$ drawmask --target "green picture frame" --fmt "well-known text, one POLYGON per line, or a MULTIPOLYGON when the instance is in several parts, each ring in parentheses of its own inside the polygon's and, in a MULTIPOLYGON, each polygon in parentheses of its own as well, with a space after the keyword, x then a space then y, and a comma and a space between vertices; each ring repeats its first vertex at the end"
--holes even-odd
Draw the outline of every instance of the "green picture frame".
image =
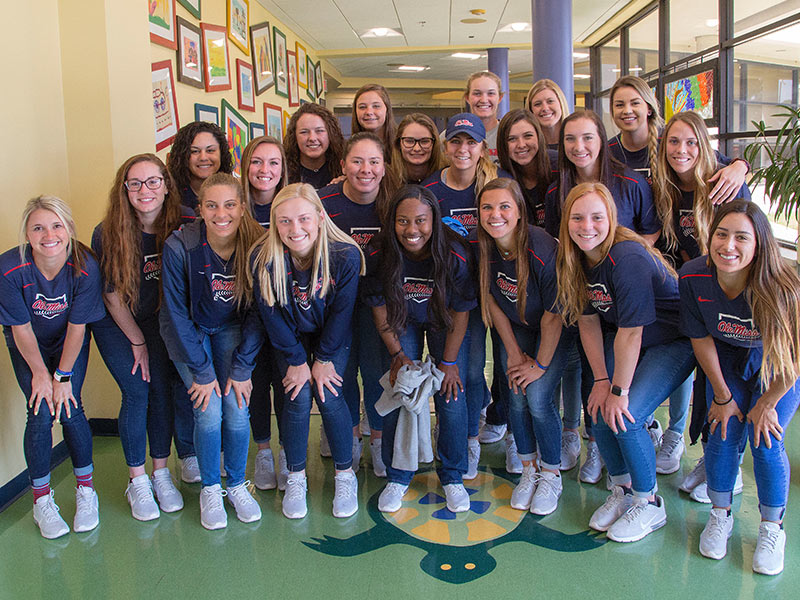
POLYGON ((220 127, 227 138, 229 149, 233 162, 233 174, 238 177, 241 177, 241 161, 244 150, 249 140, 249 123, 227 100, 221 99, 221 114, 220 127))
POLYGON ((201 0, 178 0, 179 3, 194 17, 199 20, 201 19, 201 0))
POLYGON ((275 93, 279 96, 289 99, 289 73, 287 41, 285 34, 273 25, 273 34, 274 46, 273 45, 274 65, 275 93))

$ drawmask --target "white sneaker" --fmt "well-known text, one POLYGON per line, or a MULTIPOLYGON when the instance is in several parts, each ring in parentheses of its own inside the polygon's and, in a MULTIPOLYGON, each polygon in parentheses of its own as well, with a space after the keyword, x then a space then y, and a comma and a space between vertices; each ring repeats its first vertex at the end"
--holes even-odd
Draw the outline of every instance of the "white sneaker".
POLYGON ((712 508, 710 512, 708 521, 703 530, 700 537, 699 550, 703 556, 717 560, 723 559, 727 552, 727 543, 732 534, 733 523, 734 521, 733 516, 729 515, 727 510, 722 508, 712 508))
POLYGON ((575 467, 580 457, 581 445, 580 437, 577 432, 567 431, 562 431, 561 450, 561 462, 560 471, 568 471, 575 467))
POLYGON ((276 488, 277 484, 277 476, 276 478, 274 459, 271 449, 267 448, 257 451, 254 463, 254 481, 255 487, 261 490, 268 490, 276 488))
POLYGON ((701 456, 692 470, 683 480, 679 486, 679 489, 687 493, 691 493, 698 485, 706 481, 706 477, 704 461, 704 456, 701 456))
POLYGON ((184 508, 184 502, 182 496, 174 484, 170 471, 166 468, 162 468, 154 471, 152 477, 152 482, 153 492, 161 510, 168 513, 175 512, 184 508))
POLYGON ((536 486, 539 480, 539 474, 535 469, 534 464, 523 466, 522 474, 518 483, 514 489, 511 496, 510 504, 512 508, 520 510, 529 510, 533 496, 536 490, 536 486))
POLYGON ((220 474, 221 478, 227 478, 227 472, 225 468, 224 462, 224 452, 220 452, 220 474))
POLYGON ((670 474, 675 472, 680 468, 681 458, 685 449, 685 443, 682 434, 673 431, 668 429, 663 435, 661 439, 661 444, 656 456, 656 472, 659 474, 670 474))
POLYGON ((586 458, 580 469, 579 474, 580 481, 591 484, 595 484, 600 481, 604 464, 596 441, 588 441, 587 446, 586 458))
POLYGON ((382 438, 377 438, 370 441, 370 449, 371 461, 373 466, 373 470, 376 477, 385 478, 387 474, 385 465, 382 458, 382 438))
POLYGON ((402 506, 402 501, 403 497, 407 491, 408 486, 395 482, 388 482, 378 498, 378 508, 380 512, 391 513, 398 511, 402 506))
POLYGON ((76 511, 73 523, 73 530, 77 533, 90 531, 97 527, 99 523, 99 503, 97 493, 93 488, 86 486, 78 486, 76 489, 76 511))
POLYGON ((508 434, 505 439, 506 449, 506 463, 505 467, 507 472, 511 474, 521 474, 523 471, 523 465, 518 455, 518 451, 513 434, 508 434))
MULTIPOLYGON (((697 502, 707 504, 712 503, 708 495, 707 482, 704 481, 699 484, 691 491, 690 496, 691 499, 697 502)), ((743 480, 741 466, 737 473, 733 491, 733 495, 741 494, 743 490, 743 480)))
POLYGON ((447 507, 450 511, 455 513, 468 511, 470 507, 469 495, 463 484, 448 484, 443 486, 446 498, 447 507))
POLYGON ((468 439, 468 468, 466 474, 462 475, 464 480, 472 480, 476 478, 478 473, 478 465, 480 460, 481 450, 478 439, 468 439))
POLYGON ((539 515, 548 515, 555 511, 558 505, 558 501, 562 492, 562 480, 559 474, 546 471, 539 472, 539 480, 531 502, 530 512, 539 515))
POLYGON ((332 455, 329 443, 323 424, 320 424, 320 440, 319 444, 320 450, 320 456, 326 458, 330 458, 332 455))
POLYGON ((59 513, 59 508, 54 501, 54 492, 52 489, 49 494, 41 497, 34 502, 33 514, 33 518, 40 530, 41 535, 47 539, 54 539, 69 533, 69 527, 59 513))
POLYGON ((181 460, 181 480, 186 483, 196 483, 201 481, 201 475, 197 458, 196 456, 190 456, 181 460))
POLYGON ((201 523, 203 527, 209 530, 215 530, 227 527, 227 514, 224 507, 223 498, 226 494, 219 484, 215 484, 211 486, 204 486, 201 491, 200 496, 200 509, 201 523))
POLYGON ((493 425, 485 422, 483 426, 480 430, 478 438, 479 442, 482 443, 487 444, 496 442, 502 439, 506 434, 507 428, 507 424, 493 425))
POLYGON ((363 451, 363 443, 361 439, 354 436, 352 444, 352 469, 354 473, 358 473, 361 458, 363 451))
POLYGON ((366 412, 363 412, 359 424, 359 430, 362 436, 371 436, 371 431, 366 412))
POLYGON ((132 516, 137 520, 142 521, 149 521, 158 518, 160 514, 159 508, 154 499, 152 483, 147 474, 142 474, 132 479, 128 485, 125 492, 126 497, 131 507, 132 516))
POLYGON ((658 420, 654 419, 647 428, 648 434, 649 434, 655 450, 657 453, 660 447, 663 434, 662 428, 658 420))
POLYGON ((262 515, 260 506, 251 494, 248 488, 251 481, 247 480, 236 486, 227 488, 227 497, 229 502, 234 506, 237 517, 241 522, 248 523, 256 521, 261 519, 262 515))
POLYGON ((612 492, 601 506, 595 510, 590 520, 589 525, 592 529, 599 531, 607 531, 614 523, 618 519, 622 516, 632 504, 633 498, 632 493, 626 493, 624 488, 620 486, 614 486, 612 492))
POLYGON ((285 451, 282 446, 279 451, 278 466, 278 470, 276 474, 278 491, 284 491, 286 488, 288 478, 290 473, 288 469, 287 461, 285 451))
POLYGON ((666 516, 663 499, 657 495, 653 504, 645 498, 635 497, 632 504, 624 514, 607 529, 607 538, 617 542, 631 542, 638 541, 666 524, 666 516))
POLYGON ((284 496, 282 502, 282 511, 285 516, 290 519, 299 519, 305 517, 307 513, 306 493, 307 491, 307 480, 305 475, 301 473, 289 473, 286 483, 284 496))
POLYGON ((775 575, 781 573, 784 567, 784 554, 786 538, 785 531, 777 524, 773 522, 762 521, 760 524, 756 548, 753 557, 753 571, 759 573, 767 575, 775 575))
POLYGON ((343 518, 349 517, 356 513, 358 509, 357 493, 358 491, 358 482, 355 473, 351 470, 339 472, 335 476, 335 493, 333 501, 333 513, 334 517, 343 518))

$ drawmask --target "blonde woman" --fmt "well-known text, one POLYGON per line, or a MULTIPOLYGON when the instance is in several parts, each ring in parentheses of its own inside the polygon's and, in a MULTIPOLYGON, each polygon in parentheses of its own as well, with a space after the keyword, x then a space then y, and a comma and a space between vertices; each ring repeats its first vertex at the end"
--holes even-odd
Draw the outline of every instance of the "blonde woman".
POLYGON ((569 115, 569 109, 565 96, 559 85, 549 79, 541 79, 534 83, 527 95, 525 105, 534 116, 539 124, 544 134, 548 148, 554 150, 558 148, 559 137, 562 120, 569 115))

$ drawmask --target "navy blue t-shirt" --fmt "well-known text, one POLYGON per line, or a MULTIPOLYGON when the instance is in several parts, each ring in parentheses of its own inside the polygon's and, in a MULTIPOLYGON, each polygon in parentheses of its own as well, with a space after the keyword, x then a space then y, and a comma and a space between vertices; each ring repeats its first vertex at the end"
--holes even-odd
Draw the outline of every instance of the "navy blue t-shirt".
POLYGON ((187 185, 187 187, 181 190, 181 201, 183 205, 193 211, 196 210, 199 202, 199 199, 197 195, 191 187, 187 185))
MULTIPOLYGON (((20 261, 19 250, 15 247, 0 255, 0 321, 4 326, 6 341, 10 348, 14 346, 11 326, 31 324, 39 346, 49 356, 60 353, 65 337, 68 323, 83 324, 94 322, 104 318, 105 308, 102 298, 101 276, 98 265, 94 258, 86 252, 81 276, 76 277, 71 262, 67 261, 53 280, 48 280, 35 265, 30 248, 26 248, 24 261, 20 261)), ((89 342, 86 336, 84 343, 89 342)))
POLYGON ((317 191, 329 185, 332 179, 326 163, 317 170, 309 169, 301 164, 300 167, 300 177, 298 181, 312 185, 317 191))
POLYGON ((585 312, 599 314, 604 324, 612 329, 643 326, 642 348, 667 343, 679 337, 679 303, 678 282, 668 272, 640 243, 633 241, 624 241, 614 244, 605 260, 587 271, 587 282, 589 303, 585 312))
POLYGON ((270 223, 271 202, 263 205, 255 203, 252 204, 254 219, 265 229, 269 229, 270 223))
POLYGON ((356 243, 364 250, 369 242, 381 229, 381 223, 376 210, 376 202, 366 205, 355 203, 345 195, 343 190, 344 181, 324 187, 319 191, 319 195, 328 215, 339 229, 351 236, 356 243))

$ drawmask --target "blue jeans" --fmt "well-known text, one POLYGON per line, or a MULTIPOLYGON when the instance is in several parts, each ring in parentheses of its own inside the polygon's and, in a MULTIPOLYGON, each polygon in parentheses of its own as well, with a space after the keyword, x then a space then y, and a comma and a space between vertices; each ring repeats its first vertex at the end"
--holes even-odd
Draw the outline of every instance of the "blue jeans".
POLYGON ((358 372, 360 369, 364 393, 364 404, 370 428, 377 431, 382 429, 382 417, 375 411, 375 405, 383 392, 379 381, 384 372, 389 368, 383 349, 383 343, 374 324, 371 307, 358 301, 353 314, 352 329, 355 334, 352 338, 349 359, 343 375, 343 394, 349 410, 353 427, 359 424, 360 418, 360 407, 361 393, 357 379, 358 372))
MULTIPOLYGON (((740 423, 736 417, 728 419, 726 441, 721 439, 721 427, 717 426, 714 433, 709 436, 705 449, 705 462, 709 497, 715 507, 729 507, 733 498, 733 489, 740 461, 739 456, 740 448, 749 436, 760 509, 762 519, 778 522, 782 521, 788 498, 790 478, 790 467, 783 440, 771 436, 771 448, 767 448, 763 436, 758 447, 754 446, 753 424, 749 423, 740 423)), ((746 381, 732 369, 732 363, 720 350, 721 344, 717 344, 722 374, 741 412, 746 416, 763 392, 759 384, 759 372, 746 381)), ((785 433, 789 424, 800 403, 800 379, 779 401, 776 407, 779 422, 785 433)), ((707 382, 707 404, 710 408, 714 396, 712 386, 707 382)))
POLYGON ((150 374, 150 383, 142 380, 140 368, 135 374, 130 374, 134 359, 130 342, 108 314, 103 320, 94 323, 90 326, 99 351, 108 369, 119 386, 121 394, 121 403, 119 415, 119 433, 126 462, 129 467, 137 467, 145 464, 147 442, 149 437, 151 457, 159 459, 169 457, 173 434, 179 457, 194 456, 194 447, 192 439, 194 426, 190 400, 173 364, 170 360, 159 330, 158 316, 137 323, 143 333, 148 351, 150 374))
MULTIPOLYGON (((646 428, 647 417, 667 398, 670 393, 690 375, 696 364, 690 341, 686 338, 679 338, 668 343, 651 346, 641 351, 629 392, 628 410, 634 418, 634 423, 625 420, 627 431, 618 430, 617 434, 613 433, 599 412, 597 421, 592 428, 593 433, 613 483, 617 485, 631 485, 635 495, 647 497, 656 492, 655 450, 646 428)), ((605 359, 609 378, 613 380, 614 356, 613 351, 614 333, 605 336, 605 359)))
MULTIPOLYGON (((529 384, 525 390, 509 391, 509 418, 514 434, 520 459, 526 461, 533 460, 538 444, 541 466, 546 469, 557 470, 560 466, 561 440, 561 425, 558 407, 558 401, 555 391, 560 380, 567 360, 571 335, 562 335, 558 345, 547 370, 539 379, 529 384)), ((540 341, 540 332, 524 327, 512 322, 511 327, 520 349, 530 357, 535 357, 540 341)), ((501 359, 503 370, 507 370, 508 357, 505 347, 501 345, 501 359)))
MULTIPOLYGON (((227 487, 234 487, 244 482, 249 442, 249 416, 247 406, 238 407, 234 391, 232 390, 221 397, 213 391, 205 412, 199 408, 193 408, 194 418, 194 444, 204 487, 220 483, 220 448, 224 451, 225 468, 227 473, 227 487)), ((208 357, 212 360, 220 389, 223 393, 227 381, 233 352, 239 343, 242 334, 239 322, 208 331, 203 331, 203 347, 208 357)), ((176 363, 175 365, 187 389, 193 384, 193 377, 187 363, 176 363)))
MULTIPOLYGON (((463 392, 459 392, 457 398, 447 401, 442 393, 434 394, 434 401, 439 428, 437 447, 441 463, 436 470, 442 485, 462 484, 462 476, 468 469, 467 446, 467 406, 463 392)), ((423 344, 427 336, 428 349, 437 364, 442 359, 447 334, 447 330, 435 330, 416 323, 409 322, 399 340, 406 356, 412 360, 422 360, 423 344)), ((400 410, 399 408, 384 416, 382 457, 386 466, 388 481, 409 485, 413 476, 414 472, 395 469, 391 466, 393 457, 394 437, 400 410)), ((456 361, 460 375, 466 372, 468 356, 467 344, 463 341, 456 361)))
POLYGON ((689 408, 693 386, 693 376, 690 374, 685 381, 680 384, 669 396, 669 424, 668 429, 682 435, 684 431, 689 412, 689 408))
POLYGON ((567 335, 568 343, 565 349, 567 354, 561 380, 558 385, 555 392, 556 398, 560 397, 563 405, 563 416, 562 420, 564 429, 576 429, 580 426, 582 403, 581 385, 582 371, 581 357, 578 348, 579 343, 578 335, 572 330, 568 329, 562 332, 562 338, 567 335))
MULTIPOLYGON (((324 398, 319 398, 315 387, 310 381, 305 383, 295 399, 290 401, 290 394, 286 397, 283 409, 281 428, 288 469, 292 472, 303 471, 306 467, 310 412, 312 407, 312 399, 315 399, 320 412, 336 470, 346 470, 352 466, 352 446, 353 442, 351 417, 341 389, 338 390, 338 396, 334 396, 326 387, 324 391, 324 398)), ((337 373, 342 374, 347 364, 350 352, 350 340, 346 340, 345 344, 335 353, 331 360, 337 373)), ((283 381, 289 366, 281 352, 275 352, 277 368, 283 381)), ((309 349, 315 346, 316 338, 305 334, 301 340, 309 355, 308 362, 309 366, 313 365, 313 359, 309 349)))
MULTIPOLYGON (((67 418, 66 409, 62 407, 60 420, 65 441, 75 470, 80 470, 80 474, 89 474, 92 470, 92 434, 83 410, 81 399, 81 391, 86 371, 89 352, 89 333, 74 364, 71 380, 73 393, 78 407, 70 406, 71 416, 67 418)), ((23 441, 25 458, 31 483, 35 485, 41 485, 48 482, 51 468, 52 442, 52 428, 55 417, 51 415, 47 403, 42 401, 35 416, 32 407, 27 408, 27 419, 23 441)), ((32 373, 26 361, 13 343, 9 342, 9 351, 13 369, 27 404, 32 392, 32 373)), ((42 351, 42 357, 49 372, 54 372, 60 360, 60 354, 48 355, 42 351)))
POLYGON ((468 428, 468 437, 473 438, 478 437, 480 425, 480 414, 484 407, 487 407, 491 396, 486 381, 484 372, 486 361, 486 328, 481 317, 480 305, 470 311, 468 325, 462 346, 468 348, 468 363, 465 371, 460 372, 466 393, 468 428))
POLYGON ((284 402, 284 388, 275 362, 274 351, 269 341, 266 340, 257 358, 251 378, 253 387, 250 400, 250 424, 254 441, 258 444, 268 443, 271 438, 271 404, 274 404, 280 439, 282 444, 282 439, 280 435, 281 419, 284 402), (270 396, 270 386, 272 390, 272 403, 270 396))
POLYGON ((492 425, 501 425, 508 424, 509 399, 508 394, 509 387, 506 375, 503 369, 500 354, 501 339, 497 333, 495 328, 490 328, 490 334, 492 343, 493 365, 492 384, 490 388, 491 401, 486 408, 486 423, 492 425))

